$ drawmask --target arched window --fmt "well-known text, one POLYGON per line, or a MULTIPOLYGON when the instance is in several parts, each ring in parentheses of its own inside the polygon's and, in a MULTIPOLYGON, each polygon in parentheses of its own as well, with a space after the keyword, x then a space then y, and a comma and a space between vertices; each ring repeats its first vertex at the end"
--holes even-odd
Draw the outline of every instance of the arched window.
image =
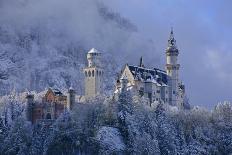
POLYGON ((86 70, 85 73, 86 78, 88 75, 86 70))
POLYGON ((90 78, 91 74, 91 73, 92 72, 88 71, 88 75, 90 78))
POLYGON ((97 69, 96 74, 98 77, 99 75, 99 73, 97 69))
POLYGON ((101 71, 99 71, 99 76, 101 76, 101 71))
POLYGON ((92 77, 94 77, 94 69, 92 72, 92 77))

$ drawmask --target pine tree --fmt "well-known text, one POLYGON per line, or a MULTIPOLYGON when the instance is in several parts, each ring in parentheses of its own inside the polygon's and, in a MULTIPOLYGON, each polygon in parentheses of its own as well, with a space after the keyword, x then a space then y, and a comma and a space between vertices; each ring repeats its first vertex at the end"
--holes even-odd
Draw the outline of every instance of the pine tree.
POLYGON ((129 121, 127 120, 131 117, 133 110, 133 106, 131 92, 125 89, 122 89, 119 95, 118 100, 118 117, 119 129, 123 137, 129 151, 129 153, 133 145, 132 142, 133 144, 132 136, 130 136, 128 129, 128 125, 129 121))
POLYGON ((176 131, 174 126, 171 122, 163 104, 161 103, 159 104, 158 104, 155 111, 155 115, 157 122, 157 133, 156 133, 158 141, 160 151, 162 155, 176 154, 177 153, 176 150, 175 141, 176 135, 176 131))
POLYGON ((76 149, 77 151, 77 147, 76 143, 79 139, 78 136, 78 132, 77 132, 75 127, 76 127, 75 123, 70 116, 71 115, 67 112, 65 112, 59 117, 53 125, 51 130, 45 142, 44 150, 44 154, 75 154, 76 149))
POLYGON ((29 123, 26 122, 24 118, 20 117, 13 122, 9 132, 6 138, 4 139, 2 149, 2 153, 5 154, 14 154, 27 155, 29 151, 30 145, 31 147, 32 133, 32 129, 29 123))

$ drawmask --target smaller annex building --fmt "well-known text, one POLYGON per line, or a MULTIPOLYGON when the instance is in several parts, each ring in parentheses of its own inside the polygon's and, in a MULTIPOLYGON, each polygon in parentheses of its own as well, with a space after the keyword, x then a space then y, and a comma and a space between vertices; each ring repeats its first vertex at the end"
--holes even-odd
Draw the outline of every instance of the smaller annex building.
POLYGON ((27 120, 32 122, 33 124, 39 121, 57 119, 61 113, 62 113, 66 110, 71 110, 75 102, 75 93, 73 89, 71 87, 68 91, 67 95, 64 95, 60 90, 52 88, 48 88, 47 92, 45 94, 42 98, 42 101, 35 101, 34 99, 34 95, 32 94, 28 94, 26 98, 27 99, 26 108, 26 116, 27 120))

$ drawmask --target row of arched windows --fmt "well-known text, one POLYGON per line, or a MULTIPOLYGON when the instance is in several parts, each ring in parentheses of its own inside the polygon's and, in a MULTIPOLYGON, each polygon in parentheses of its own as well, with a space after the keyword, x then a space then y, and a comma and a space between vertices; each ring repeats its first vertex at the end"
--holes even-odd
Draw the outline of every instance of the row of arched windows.
POLYGON ((85 71, 85 76, 88 77, 101 76, 103 75, 103 71, 101 71, 95 70, 97 71, 91 70, 93 71, 87 71, 89 72, 85 71))

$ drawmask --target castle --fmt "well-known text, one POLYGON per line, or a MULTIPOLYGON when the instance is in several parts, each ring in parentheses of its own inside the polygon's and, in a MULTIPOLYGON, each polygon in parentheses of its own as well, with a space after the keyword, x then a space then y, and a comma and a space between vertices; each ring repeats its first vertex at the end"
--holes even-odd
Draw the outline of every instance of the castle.
MULTIPOLYGON (((168 42, 168 46, 166 50, 166 71, 160 69, 154 68, 146 68, 141 57, 139 65, 130 65, 126 64, 123 68, 116 83, 116 89, 114 95, 117 95, 124 88, 131 91, 138 96, 148 98, 150 105, 155 102, 166 103, 175 106, 182 107, 184 106, 185 90, 185 86, 180 82, 179 75, 179 70, 180 66, 177 61, 178 59, 179 51, 176 45, 176 41, 172 29, 168 42)), ((60 90, 56 89, 49 88, 43 98, 41 102, 36 102, 32 94, 27 94, 26 116, 27 120, 35 123, 41 120, 52 120, 57 118, 62 113, 67 110, 68 111, 72 110, 74 104, 76 96, 75 92, 72 87, 68 91, 66 96, 60 90)), ((88 65, 83 69, 85 77, 85 93, 84 100, 90 100, 95 98, 103 94, 103 79, 104 69, 102 68, 101 61, 102 53, 93 48, 87 54, 88 65)))
POLYGON ((154 68, 146 68, 141 57, 139 65, 130 65, 126 64, 121 73, 117 81, 115 94, 119 93, 122 88, 126 86, 126 89, 130 89, 133 93, 141 97, 146 97, 149 101, 151 105, 154 102, 165 103, 169 103, 170 105, 177 106, 182 108, 184 106, 185 92, 185 86, 180 81, 179 76, 179 72, 180 64, 178 64, 178 59, 179 51, 176 45, 176 41, 174 37, 173 30, 171 30, 170 36, 168 41, 168 45, 166 49, 166 71, 160 69, 154 68))

